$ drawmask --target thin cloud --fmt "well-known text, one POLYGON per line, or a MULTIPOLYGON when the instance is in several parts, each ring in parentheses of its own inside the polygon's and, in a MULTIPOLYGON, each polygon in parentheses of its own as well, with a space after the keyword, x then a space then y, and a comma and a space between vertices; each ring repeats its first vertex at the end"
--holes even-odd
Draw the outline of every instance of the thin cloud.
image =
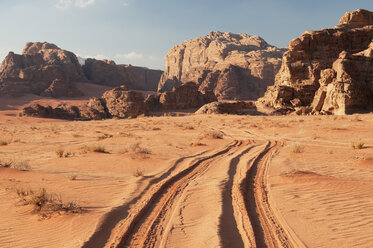
POLYGON ((66 9, 72 6, 75 6, 79 8, 85 8, 91 5, 95 4, 95 0, 58 0, 55 6, 56 7, 60 9, 66 9))
POLYGON ((115 58, 126 59, 132 59, 130 60, 139 59, 143 59, 144 57, 144 55, 140 53, 132 52, 125 54, 117 54, 116 53, 115 58))

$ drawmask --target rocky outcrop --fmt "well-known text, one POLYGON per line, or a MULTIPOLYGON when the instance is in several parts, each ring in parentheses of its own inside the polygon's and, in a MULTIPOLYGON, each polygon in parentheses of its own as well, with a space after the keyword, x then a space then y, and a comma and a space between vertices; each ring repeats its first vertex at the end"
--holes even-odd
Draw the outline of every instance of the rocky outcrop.
POLYGON ((282 55, 286 49, 280 49, 268 44, 261 38, 257 36, 249 36, 245 34, 237 34, 216 32, 212 32, 206 36, 200 37, 195 39, 186 41, 177 46, 173 47, 167 54, 165 64, 165 70, 159 83, 158 90, 161 92, 169 91, 173 88, 187 82, 192 81, 197 83, 200 91, 204 92, 212 90, 219 99, 256 99, 264 94, 267 86, 273 85, 275 75, 280 68, 282 55))
POLYGON ((43 94, 56 97, 67 96, 79 96, 83 94, 75 88, 74 82, 86 81, 84 74, 76 56, 71 52, 63 50, 52 44, 36 42, 37 43, 27 43, 21 55, 17 55, 12 52, 9 53, 3 62, 0 69, 0 95, 16 95, 26 93, 43 94))
POLYGON ((143 96, 140 92, 129 90, 124 86, 121 86, 108 91, 103 94, 102 98, 106 105, 107 110, 110 116, 122 118, 135 117, 141 114, 145 114, 146 112, 144 101, 145 100, 143 96))
POLYGON ((346 13, 337 26, 319 31, 307 31, 300 37, 293 40, 289 43, 289 51, 284 54, 281 69, 276 76, 275 85, 269 88, 265 95, 260 101, 266 105, 275 108, 278 113, 283 110, 294 111, 301 113, 313 113, 346 114, 369 109, 373 106, 373 13, 365 10, 359 10, 346 13))
POLYGON ((198 86, 192 82, 187 83, 176 87, 171 91, 165 92, 160 95, 159 100, 160 104, 164 110, 181 109, 186 109, 197 108, 203 106, 204 104, 212 102, 217 100, 216 96, 214 95, 212 91, 206 91, 205 93, 201 93, 198 89, 198 86))
POLYGON ((4 60, 0 69, 0 95, 4 95, 17 96, 30 93, 53 98, 66 97, 74 97, 84 95, 76 88, 76 84, 80 82, 89 82, 103 85, 116 87, 122 85, 126 85, 129 89, 149 91, 156 91, 158 86, 162 71, 127 65, 117 65, 112 61, 104 60, 86 59, 82 67, 77 57, 71 52, 61 49, 54 44, 37 42, 33 43, 27 43, 21 55, 10 52, 4 60))
POLYGON ((252 102, 238 101, 229 101, 227 102, 213 102, 205 105, 195 112, 197 114, 251 114, 255 112, 256 114, 256 106, 252 102))
POLYGON ((83 70, 86 77, 92 82, 98 84, 116 87, 122 85, 126 85, 129 89, 136 90, 153 91, 157 91, 158 83, 163 72, 159 70, 154 70, 142 67, 138 67, 129 65, 116 65, 114 61, 102 60, 91 59, 87 59, 83 66, 83 70))
POLYGON ((75 106, 65 105, 66 104, 58 105, 55 109, 50 106, 44 106, 37 104, 33 104, 23 109, 23 115, 35 117, 48 118, 63 119, 72 120, 80 117, 80 113, 79 108, 75 106))
POLYGON ((135 117, 141 114, 147 113, 144 102, 144 98, 140 92, 129 90, 124 86, 121 86, 105 92, 101 98, 92 98, 85 104, 81 106, 60 105, 55 108, 48 106, 45 107, 38 104, 34 104, 23 109, 23 115, 36 117, 64 119, 88 119, 99 120, 113 117, 122 118, 135 117))
POLYGON ((174 91, 163 93, 159 95, 149 95, 145 100, 141 92, 129 90, 126 86, 121 86, 105 92, 101 98, 91 98, 88 102, 83 105, 79 106, 60 105, 56 108, 34 104, 23 109, 23 115, 37 117, 48 118, 71 119, 82 119, 97 120, 115 117, 118 118, 132 118, 142 114, 147 114, 151 112, 166 110, 187 109, 198 108, 217 99, 212 92, 202 93, 198 91, 198 86, 194 83, 190 82, 186 84, 175 88, 174 91))

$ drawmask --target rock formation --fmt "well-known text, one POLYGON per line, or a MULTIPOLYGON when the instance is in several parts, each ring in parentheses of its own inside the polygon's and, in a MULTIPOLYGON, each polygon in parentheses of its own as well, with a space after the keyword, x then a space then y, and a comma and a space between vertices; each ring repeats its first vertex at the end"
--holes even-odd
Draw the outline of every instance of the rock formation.
POLYGON ((211 91, 204 94, 198 91, 198 86, 194 83, 190 82, 186 84, 175 88, 174 91, 163 93, 159 95, 149 95, 145 100, 141 92, 130 90, 125 86, 121 86, 105 92, 101 98, 92 98, 86 103, 80 106, 60 105, 55 108, 48 106, 45 107, 38 104, 34 104, 24 108, 22 114, 28 116, 50 118, 66 119, 70 120, 75 119, 97 120, 115 117, 120 118, 136 117, 139 115, 157 111, 166 110, 198 108, 206 104, 217 100, 215 96, 211 91))
POLYGON ((200 91, 204 92, 209 90, 213 91, 219 99, 256 99, 264 94, 267 86, 273 85, 275 75, 280 68, 282 55, 286 49, 279 49, 266 43, 263 39, 257 36, 249 36, 245 34, 237 34, 216 32, 212 32, 206 36, 186 41, 177 46, 173 47, 167 54, 165 64, 165 70, 159 83, 158 90, 161 92, 170 91, 174 87, 190 81, 197 82, 200 91))
POLYGON ((277 112, 288 112, 295 111, 301 114, 310 113, 347 114, 372 108, 373 102, 373 13, 366 10, 359 10, 352 12, 348 12, 341 19, 339 24, 333 28, 325 29, 318 31, 307 31, 299 37, 289 42, 289 51, 284 54, 281 68, 275 79, 275 85, 269 88, 265 95, 260 101, 270 107, 275 108, 277 112))
POLYGON ((162 71, 127 65, 116 65, 113 61, 89 59, 85 59, 85 63, 82 67, 74 53, 63 50, 53 44, 36 42, 32 43, 27 43, 21 55, 10 52, 4 60, 0 69, 0 95, 18 96, 26 93, 30 93, 50 97, 72 97, 84 95, 76 88, 76 84, 80 82, 87 82, 116 87, 122 85, 126 85, 129 89, 149 91, 156 91, 162 72, 162 71))
POLYGON ((205 105, 195 112, 197 114, 257 114, 256 106, 252 102, 236 101, 229 101, 227 102, 213 102, 205 105))
POLYGON ((212 102, 217 100, 216 96, 214 95, 212 91, 207 91, 204 93, 198 92, 198 86, 192 82, 187 83, 176 87, 171 91, 165 92, 160 95, 159 100, 161 105, 164 110, 179 109, 184 109, 197 108, 203 106, 204 104, 212 102))
POLYGON ((21 55, 10 52, 4 60, 0 69, 0 95, 19 95, 25 93, 43 94, 56 97, 67 96, 79 96, 83 94, 75 88, 74 83, 81 81, 86 81, 84 74, 76 56, 73 53, 63 50, 52 44, 35 42, 37 43, 27 43, 21 55))
POLYGON ((91 59, 87 59, 83 66, 83 70, 88 80, 94 83, 104 85, 116 87, 122 85, 126 85, 129 89, 136 90, 153 91, 157 91, 158 83, 162 74, 162 70, 156 70, 148 69, 143 67, 139 67, 128 65, 116 65, 114 61, 102 60, 91 59))

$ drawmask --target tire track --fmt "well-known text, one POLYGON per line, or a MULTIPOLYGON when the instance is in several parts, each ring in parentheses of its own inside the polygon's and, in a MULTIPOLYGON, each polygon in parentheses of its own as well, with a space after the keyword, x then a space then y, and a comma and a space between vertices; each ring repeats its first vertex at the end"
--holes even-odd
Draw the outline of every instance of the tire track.
POLYGON ((278 248, 276 247, 292 248, 305 247, 305 246, 279 216, 275 209, 271 209, 269 190, 267 180, 267 174, 269 166, 269 162, 282 144, 275 142, 268 141, 263 150, 251 160, 250 167, 247 172, 246 177, 242 182, 240 186, 241 190, 241 195, 245 204, 247 213, 251 223, 252 233, 248 231, 248 237, 252 247, 259 247, 278 248))
POLYGON ((106 246, 115 248, 118 247, 154 247, 159 240, 158 240, 163 234, 165 225, 162 224, 167 221, 174 205, 188 184, 206 170, 214 160, 227 156, 227 153, 235 149, 238 149, 243 143, 239 141, 235 141, 222 150, 212 155, 200 159, 193 163, 186 169, 167 180, 151 197, 139 210, 118 227, 110 241, 106 246))

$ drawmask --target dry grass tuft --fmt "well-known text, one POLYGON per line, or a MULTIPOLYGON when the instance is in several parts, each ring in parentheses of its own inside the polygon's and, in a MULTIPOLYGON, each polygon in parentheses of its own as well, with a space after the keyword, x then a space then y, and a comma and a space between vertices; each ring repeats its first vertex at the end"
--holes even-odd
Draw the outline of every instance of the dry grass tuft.
POLYGON ((133 143, 135 144, 131 144, 128 148, 126 148, 120 152, 123 153, 130 153, 132 159, 139 158, 145 159, 148 158, 151 153, 151 152, 149 149, 142 147, 140 143, 133 143))
POLYGON ((22 171, 27 171, 31 170, 31 167, 27 161, 23 161, 7 160, 0 160, 0 167, 6 168, 10 168, 22 171))
POLYGON ((61 158, 65 158, 73 156, 73 153, 69 152, 70 151, 65 151, 64 149, 60 147, 61 148, 57 148, 55 151, 56 155, 57 155, 57 157, 61 158))
POLYGON ((101 134, 103 135, 97 137, 97 139, 98 141, 110 138, 114 137, 112 136, 114 135, 103 133, 105 134, 101 134))
POLYGON ((103 145, 95 144, 96 145, 91 145, 89 146, 85 145, 81 147, 81 149, 83 152, 84 153, 90 152, 103 153, 109 153, 103 145))
POLYGON ((133 176, 134 175, 136 177, 143 177, 144 176, 144 172, 142 170, 138 169, 134 172, 133 176))
POLYGON ((59 197, 55 194, 48 193, 45 188, 41 188, 37 190, 18 188, 16 190, 17 194, 21 199, 22 203, 25 205, 30 205, 34 207, 34 211, 44 217, 48 217, 54 213, 58 213, 62 212, 69 213, 81 213, 82 209, 76 202, 70 201, 66 202, 62 201, 61 197, 59 197))
POLYGON ((223 139, 224 134, 222 134, 224 133, 218 130, 211 130, 213 131, 208 131, 204 133, 203 133, 201 138, 206 138, 219 139, 223 139))
POLYGON ((351 142, 351 147, 354 149, 363 149, 365 144, 365 143, 361 141, 356 141, 358 142, 351 142))
POLYGON ((291 147, 291 151, 294 153, 302 153, 304 151, 304 147, 299 144, 293 144, 291 147))
POLYGON ((12 141, 12 139, 7 138, 9 139, 3 138, 1 139, 0 140, 0 146, 5 146, 11 143, 12 141))

